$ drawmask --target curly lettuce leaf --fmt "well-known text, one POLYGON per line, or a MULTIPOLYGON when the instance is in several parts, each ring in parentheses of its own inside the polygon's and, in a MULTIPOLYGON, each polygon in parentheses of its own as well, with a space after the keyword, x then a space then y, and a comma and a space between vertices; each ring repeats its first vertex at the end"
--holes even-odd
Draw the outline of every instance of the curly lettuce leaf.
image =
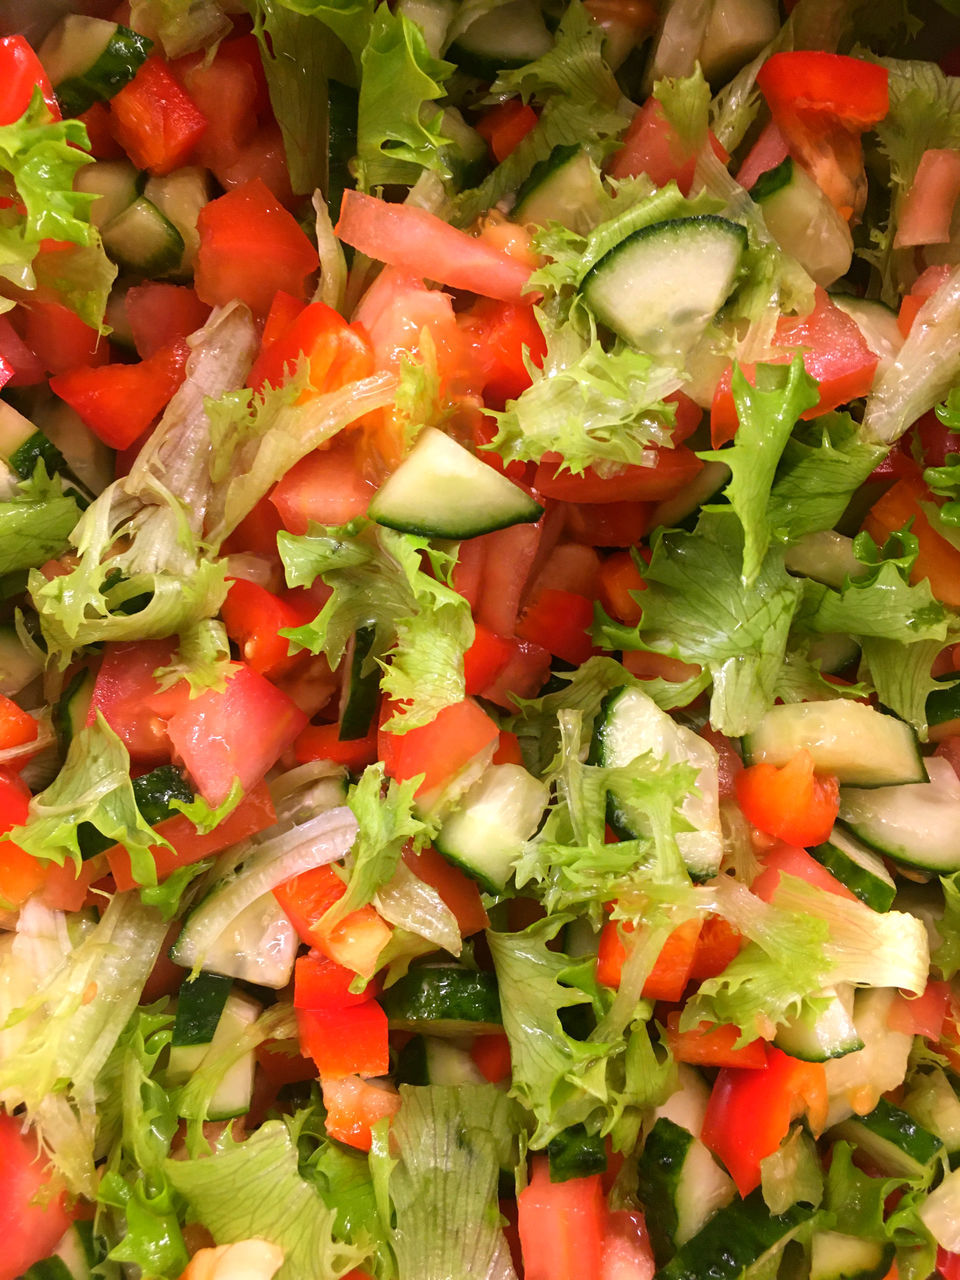
POLYGON ((0 502, 0 574, 8 574, 19 570, 36 568, 65 550, 69 536, 80 514, 74 494, 64 492, 60 476, 48 477, 44 463, 40 459, 32 476, 17 485, 18 492, 8 501, 0 502))

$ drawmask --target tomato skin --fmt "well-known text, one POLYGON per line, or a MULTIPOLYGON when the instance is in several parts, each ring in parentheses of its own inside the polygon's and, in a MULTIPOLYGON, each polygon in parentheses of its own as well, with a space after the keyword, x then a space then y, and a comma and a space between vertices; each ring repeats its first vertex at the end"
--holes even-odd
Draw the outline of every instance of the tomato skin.
POLYGON ((172 714, 189 700, 189 688, 184 680, 160 695, 154 671, 170 664, 175 654, 175 642, 171 640, 145 640, 147 641, 106 643, 94 687, 86 724, 94 724, 98 710, 130 752, 131 758, 144 766, 169 762, 171 749, 165 723, 172 714))
MULTIPOLYGON (((491 747, 498 740, 499 730, 493 720, 470 697, 441 710, 431 723, 398 736, 380 729, 378 753, 389 776, 401 782, 424 774, 415 794, 422 796, 439 788, 474 758, 491 747)), ((395 708, 385 703, 385 710, 392 714, 395 708)))
POLYGON ((525 1280, 600 1280, 607 1209, 599 1174, 554 1183, 550 1181, 548 1159, 542 1155, 534 1158, 531 1180, 518 1197, 518 1225, 523 1259, 525 1280))
POLYGON ((778 166, 788 155, 787 144, 776 124, 772 120, 767 123, 744 160, 737 174, 737 180, 748 192, 761 175, 778 166))
POLYGON ((35 740, 40 732, 37 720, 18 706, 12 699, 0 693, 0 750, 21 746, 35 740))
POLYGON ((257 107, 259 88, 252 64, 241 57, 230 56, 229 46, 234 41, 224 41, 218 47, 211 62, 204 53, 192 54, 178 60, 176 71, 196 107, 207 121, 207 126, 192 148, 191 161, 215 172, 217 168, 235 158, 242 145, 250 140, 257 127, 257 107))
POLYGON ((593 653, 593 642, 588 632, 593 620, 593 601, 575 592, 549 588, 540 591, 523 611, 517 625, 517 638, 542 646, 555 656, 578 666, 593 653))
POLYGON ((951 986, 947 982, 928 980, 924 992, 918 997, 908 997, 899 991, 895 996, 887 1015, 887 1024, 891 1029, 911 1035, 919 1035, 935 1043, 941 1040, 952 995, 951 986))
POLYGON ((746 819, 760 829, 790 844, 807 847, 821 843, 829 836, 839 810, 839 783, 834 775, 816 775, 810 752, 801 749, 783 768, 764 763, 749 766, 736 776, 735 785, 737 799, 746 819))
POLYGON ((599 599, 606 611, 616 620, 629 625, 634 625, 640 621, 642 614, 642 607, 633 594, 646 590, 646 584, 633 556, 626 549, 608 556, 602 563, 599 578, 599 599))
POLYGON ((24 340, 48 373, 59 375, 82 365, 101 365, 110 360, 110 343, 61 303, 37 299, 25 306, 22 318, 24 340))
MULTIPOLYGON (((614 155, 609 167, 610 176, 620 179, 644 173, 659 187, 675 179, 682 194, 688 195, 693 182, 696 156, 677 134, 668 120, 658 99, 650 97, 636 112, 624 135, 622 146, 614 155)), ((710 144, 716 155, 725 163, 729 157, 711 131, 710 144)))
POLYGON ((489 927, 489 918, 484 908, 477 883, 430 846, 426 846, 418 852, 408 849, 403 856, 404 861, 413 874, 434 889, 455 917, 462 936, 469 937, 489 927))
POLYGON ((288 670, 300 661, 301 654, 289 654, 290 639, 279 634, 281 629, 295 628, 313 619, 315 611, 310 604, 290 596, 277 596, 255 583, 242 579, 233 579, 220 611, 228 635, 240 648, 244 661, 259 674, 274 677, 288 670))
POLYGON ((325 724, 308 724, 299 735, 294 744, 294 752, 298 763, 305 763, 316 760, 328 760, 343 765, 352 772, 359 772, 367 765, 377 761, 377 748, 378 730, 375 719, 366 737, 351 739, 340 739, 340 725, 336 722, 325 724))
POLYGON ((782 873, 791 876, 820 889, 851 901, 857 901, 856 896, 826 868, 803 849, 784 843, 780 843, 758 856, 763 868, 750 884, 751 892, 766 902, 774 902, 782 873))
POLYGON ((295 534, 305 534, 311 522, 327 525, 342 525, 365 513, 375 490, 375 485, 366 478, 358 466, 356 440, 347 435, 337 439, 327 448, 314 450, 289 469, 269 493, 269 501, 275 509, 284 528, 295 534))
POLYGON ((0 1111, 0 1229, 4 1246, 0 1254, 0 1280, 16 1280, 36 1262, 49 1256, 75 1216, 64 1207, 64 1194, 56 1192, 60 1183, 44 1159, 39 1158, 39 1144, 33 1134, 24 1131, 22 1121, 0 1111), (45 1207, 33 1203, 35 1197, 44 1192, 52 1193, 45 1207))
POLYGON ((533 107, 518 98, 513 98, 489 108, 475 123, 476 130, 487 142, 491 157, 499 165, 537 125, 539 117, 533 107))
POLYGON ((124 300, 124 307, 137 351, 142 359, 147 359, 171 344, 184 340, 205 323, 210 313, 209 305, 200 301, 192 287, 157 281, 146 281, 128 288, 124 300))
POLYGON ((307 723, 307 717, 289 698, 246 663, 235 663, 223 690, 209 689, 192 699, 169 720, 167 728, 170 740, 201 794, 209 804, 215 806, 227 799, 236 777, 245 792, 259 782, 307 723), (256 737, 251 740, 250 725, 258 726, 256 737))
POLYGON ((308 279, 320 264, 317 252, 293 217, 277 200, 259 178, 253 178, 206 205, 198 217, 200 243, 195 268, 195 288, 199 298, 212 305, 223 305, 237 298, 246 303, 258 319, 265 317, 278 288, 299 298, 306 298, 308 279))
POLYGON ((4 366, 4 386, 8 381, 11 386, 37 385, 45 379, 45 368, 35 353, 24 341, 7 316, 0 316, 0 358, 4 366))
POLYGON ((186 163, 196 145, 209 127, 207 117, 202 113, 168 64, 158 54, 152 54, 141 66, 133 79, 111 98, 110 105, 114 135, 136 166, 158 176, 164 175, 186 163))
POLYGON ((936 1274, 944 1280, 960 1280, 960 1253, 949 1252, 938 1246, 936 1264, 936 1274))
POLYGON ((483 377, 482 393, 486 406, 500 410, 508 400, 515 399, 531 385, 531 376, 526 367, 525 358, 537 367, 541 367, 546 350, 546 340, 533 309, 529 305, 478 298, 470 308, 458 316, 458 321, 467 338, 473 358, 483 377))
POLYGON ((470 1047, 470 1056, 487 1081, 496 1084, 510 1077, 512 1068, 509 1041, 505 1033, 493 1033, 476 1037, 470 1047))
POLYGON ((28 108, 35 88, 39 87, 52 120, 58 121, 62 116, 48 77, 34 50, 22 35, 7 35, 0 40, 0 125, 9 125, 20 119, 28 108))
POLYGON ((673 496, 688 484, 702 470, 703 462, 685 446, 681 445, 672 449, 661 448, 649 450, 651 466, 627 465, 611 476, 601 476, 588 466, 580 476, 561 471, 562 461, 558 455, 545 454, 536 469, 532 487, 540 494, 564 501, 578 503, 634 502, 660 501, 673 496))

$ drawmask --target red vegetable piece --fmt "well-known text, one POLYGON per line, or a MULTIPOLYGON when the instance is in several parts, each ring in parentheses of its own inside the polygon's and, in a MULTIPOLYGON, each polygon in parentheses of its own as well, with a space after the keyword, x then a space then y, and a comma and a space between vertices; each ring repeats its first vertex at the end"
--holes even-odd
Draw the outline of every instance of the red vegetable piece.
POLYGON ((813 758, 807 750, 800 750, 782 769, 764 762, 750 766, 736 776, 735 785, 737 800, 747 820, 760 829, 792 845, 807 847, 822 843, 829 835, 836 818, 839 806, 839 786, 835 776, 815 774, 813 758))
POLYGON ((170 761, 170 744, 166 730, 166 721, 189 698, 189 688, 183 680, 162 695, 153 672, 172 663, 176 645, 172 640, 145 640, 136 642, 107 643, 94 686, 87 723, 93 724, 98 710, 124 743, 134 760, 146 766, 170 761))
POLYGON ((476 122, 475 129, 487 142, 492 157, 499 165, 537 124, 539 119, 533 107, 518 98, 511 98, 488 109, 476 122))
POLYGON ((593 651, 593 641, 588 633, 593 621, 593 601, 585 596, 569 591, 547 588, 540 591, 522 613, 517 626, 517 636, 521 639, 541 646, 557 657, 577 666, 585 661, 593 651))
POLYGON ((580 475, 563 470, 559 455, 545 454, 537 467, 532 486, 541 495, 575 503, 600 503, 630 501, 660 501, 673 496, 688 484, 702 469, 703 464, 697 456, 683 444, 675 448, 649 449, 650 466, 626 465, 609 475, 600 475, 589 466, 580 475))
POLYGON ((167 63, 158 54, 153 54, 142 64, 134 78, 111 99, 110 106, 115 136, 136 166, 157 175, 164 175, 185 164, 208 127, 208 121, 167 63))
POLYGON ((499 1083, 510 1076, 512 1068, 509 1041, 505 1033, 493 1033, 476 1037, 470 1048, 470 1056, 485 1079, 492 1083, 499 1083))
POLYGON ((607 1208, 600 1177, 596 1174, 555 1183, 550 1181, 548 1161, 545 1156, 535 1156, 530 1182, 518 1197, 518 1221, 525 1280, 600 1280, 604 1236, 607 1223, 607 1208))
POLYGON ((294 976, 294 1004, 296 1008, 321 1012, 352 1007, 365 1003, 379 992, 379 983, 375 980, 367 984, 363 992, 357 993, 351 992, 350 987, 357 977, 356 973, 334 961, 316 949, 297 958, 294 976))
POLYGON ((0 1112, 0 1229, 4 1246, 0 1255, 0 1280, 16 1280, 36 1262, 48 1257, 75 1216, 66 1209, 62 1184, 41 1154, 36 1136, 24 1127, 24 1120, 0 1112))
POLYGON ((372 1084, 355 1076, 327 1077, 322 1079, 323 1102, 326 1111, 325 1126, 330 1137, 360 1150, 369 1151, 372 1143, 371 1127, 381 1120, 392 1118, 400 1108, 400 1097, 394 1089, 386 1085, 372 1084))
POLYGON ((700 1066, 762 1069, 766 1064, 766 1046, 764 1040, 756 1039, 741 1046, 737 1042, 741 1039, 739 1028, 733 1025, 702 1022, 695 1027, 681 1031, 679 1027, 681 1014, 678 1009, 667 1014, 667 1043, 674 1060, 700 1066))
MULTIPOLYGON (((381 729, 379 737, 379 755, 389 776, 401 781, 424 775, 416 794, 422 796, 440 788, 463 768, 497 741, 499 733, 497 725, 472 699, 466 698, 441 710, 430 723, 402 734, 392 734, 381 729)), ((384 704, 392 714, 397 708, 384 704)))
POLYGON ((9 125, 20 119, 30 104, 35 89, 39 87, 52 119, 60 121, 61 113, 48 77, 34 50, 22 35, 7 35, 0 40, 0 125, 9 125))
POLYGON ((483 379, 482 392, 485 404, 490 408, 501 409, 507 401, 518 397, 532 383, 527 361, 540 368, 546 351, 546 341, 533 309, 525 304, 505 302, 479 297, 470 308, 458 316, 458 321, 470 345, 471 356, 483 379))
POLYGON ((856 901, 855 895, 827 869, 803 849, 789 844, 779 843, 758 856, 762 869, 751 884, 751 892, 765 901, 774 902, 782 873, 791 876, 820 889, 851 901, 856 901))
POLYGON ((137 351, 142 359, 148 359, 160 350, 186 338, 204 325, 210 313, 209 305, 200 301, 193 289, 188 286, 156 281, 147 281, 127 289, 124 300, 124 307, 137 351))
POLYGON ((489 919, 483 906, 478 884, 429 845, 417 852, 408 849, 403 855, 405 863, 418 878, 434 889, 455 917, 462 936, 469 937, 488 927, 489 919))
POLYGON ((102 365, 110 359, 110 344, 61 303, 33 299, 22 311, 24 340, 48 373, 58 375, 83 365, 102 365))
POLYGON ((300 1042, 304 1054, 312 1058, 324 1080, 351 1076, 374 1077, 385 1075, 389 1069, 388 1025, 386 1015, 375 999, 368 999, 354 1006, 318 1010, 298 1008, 296 1012, 300 1042))
MULTIPOLYGON (((659 99, 650 97, 636 112, 624 135, 622 146, 613 156, 609 168, 612 178, 621 179, 644 173, 659 187, 674 179, 683 195, 690 194, 697 157, 678 135, 668 120, 659 99)), ((709 144, 724 164, 730 157, 711 131, 709 144)))

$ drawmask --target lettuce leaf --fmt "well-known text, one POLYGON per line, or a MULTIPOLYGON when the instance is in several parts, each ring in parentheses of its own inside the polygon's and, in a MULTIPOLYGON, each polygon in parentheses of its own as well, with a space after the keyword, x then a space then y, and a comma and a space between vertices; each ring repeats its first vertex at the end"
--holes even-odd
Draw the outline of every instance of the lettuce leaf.
POLYGON ((131 0, 130 23, 136 30, 153 34, 158 38, 168 59, 175 59, 192 52, 213 47, 233 30, 230 20, 217 0, 131 0))
MULTIPOLYGON (((318 20, 336 36, 350 52, 358 70, 362 52, 368 40, 374 19, 376 0, 270 0, 270 4, 275 4, 296 14, 301 14, 318 20)), ((322 43, 313 37, 313 43, 322 43)), ((265 0, 257 0, 260 5, 265 0)))
POLYGON ((375 11, 371 32, 362 54, 362 75, 360 87, 357 144, 357 176, 359 188, 367 191, 386 184, 413 184, 422 169, 432 171, 447 179, 452 176, 441 151, 449 140, 442 135, 442 108, 434 105, 444 92, 444 83, 456 67, 431 55, 420 27, 405 15, 392 13, 388 6, 380 5, 375 11))
POLYGON ((297 536, 281 532, 277 540, 289 586, 309 585, 319 576, 334 592, 312 623, 282 632, 302 648, 325 653, 333 668, 339 665, 350 637, 362 626, 375 630, 370 658, 379 660, 384 672, 380 687, 400 706, 383 727, 389 732, 401 733, 429 722, 445 707, 463 699, 463 654, 473 641, 474 630, 468 602, 448 585, 456 553, 432 548, 427 540, 357 520, 345 526, 297 536), (422 555, 426 557, 433 574, 424 571, 422 555))
POLYGON ((230 647, 224 624, 217 619, 203 618, 179 634, 176 654, 168 665, 155 669, 154 674, 162 691, 171 688, 181 679, 186 679, 192 698, 211 688, 221 693, 226 685, 231 663, 230 647))
POLYGON ((32 476, 18 484, 18 491, 10 501, 0 502, 0 575, 20 570, 37 568, 48 560, 62 553, 68 543, 68 538, 80 514, 74 495, 65 493, 60 476, 48 477, 44 464, 40 459, 32 476))
POLYGON ((635 629, 602 620, 596 631, 611 648, 647 648, 707 668, 713 683, 710 714, 712 726, 731 737, 748 733, 772 704, 777 678, 784 658, 791 621, 800 598, 801 586, 785 572, 782 553, 770 549, 764 558, 751 585, 743 585, 743 532, 735 513, 721 509, 703 511, 695 531, 670 530, 658 538, 644 576, 643 617, 635 629))
POLYGON ((516 1280, 510 1250, 499 1221, 498 1184, 501 1169, 517 1162, 515 1106, 493 1084, 453 1086, 400 1087, 401 1107, 391 1127, 390 1146, 396 1161, 388 1182, 396 1219, 391 1241, 400 1276, 417 1276, 419 1280, 451 1280, 458 1277, 481 1277, 485 1280, 516 1280))
POLYGON ((335 1211, 327 1207, 312 1185, 299 1174, 297 1150, 283 1122, 269 1119, 241 1143, 227 1136, 213 1154, 199 1159, 164 1161, 164 1172, 174 1188, 189 1204, 189 1219, 203 1224, 220 1245, 257 1236, 283 1248, 285 1259, 276 1280, 334 1280, 364 1260, 364 1251, 337 1240, 334 1235, 335 1211))

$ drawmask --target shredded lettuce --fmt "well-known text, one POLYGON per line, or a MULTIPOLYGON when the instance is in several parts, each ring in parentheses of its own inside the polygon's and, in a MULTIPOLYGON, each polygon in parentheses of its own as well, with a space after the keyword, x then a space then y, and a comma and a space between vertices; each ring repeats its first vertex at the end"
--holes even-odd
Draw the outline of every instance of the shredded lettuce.
POLYGON ((419 1280, 449 1280, 453 1277, 476 1277, 481 1280, 516 1280, 510 1250, 499 1221, 498 1184, 501 1169, 511 1169, 517 1160, 514 1104, 492 1084, 453 1086, 400 1087, 401 1107, 391 1129, 391 1149, 397 1161, 389 1176, 389 1191, 397 1218, 391 1240, 400 1276, 417 1276, 419 1280))
POLYGON ((167 666, 157 668, 154 674, 160 690, 172 688, 181 679, 186 679, 192 698, 211 688, 221 693, 226 686, 231 660, 229 641, 223 623, 211 618, 203 618, 182 631, 179 637, 176 655, 167 666))
POLYGON ((42 458, 30 478, 19 483, 17 492, 10 501, 0 502, 0 575, 20 570, 37 568, 48 560, 62 553, 80 514, 74 494, 64 492, 62 480, 59 476, 48 477, 42 458))

